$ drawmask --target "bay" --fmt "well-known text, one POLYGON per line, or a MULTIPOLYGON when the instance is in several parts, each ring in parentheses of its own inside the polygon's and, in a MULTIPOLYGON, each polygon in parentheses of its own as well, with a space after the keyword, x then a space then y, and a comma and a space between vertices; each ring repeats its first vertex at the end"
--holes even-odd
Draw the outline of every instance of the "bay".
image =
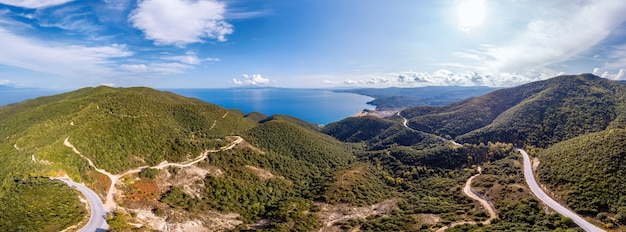
POLYGON ((326 124, 340 120, 355 115, 365 109, 375 109, 375 107, 366 103, 375 98, 352 93, 343 93, 322 89, 298 89, 276 88, 231 88, 229 89, 163 89, 183 96, 196 98, 206 102, 218 105, 225 108, 233 108, 238 109, 246 113, 257 112, 270 116, 276 114, 280 114, 292 116, 316 124, 326 124))

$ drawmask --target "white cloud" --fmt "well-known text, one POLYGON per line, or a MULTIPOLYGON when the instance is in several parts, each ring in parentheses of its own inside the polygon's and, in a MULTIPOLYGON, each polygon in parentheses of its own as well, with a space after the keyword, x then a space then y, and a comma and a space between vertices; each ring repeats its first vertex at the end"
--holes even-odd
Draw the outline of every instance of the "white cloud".
POLYGON ((603 40, 616 28, 626 21, 626 1, 601 0, 597 1, 563 1, 560 8, 546 10, 543 17, 531 20, 523 32, 516 36, 510 44, 494 45, 486 45, 477 50, 456 53, 457 57, 472 60, 480 67, 479 71, 487 73, 513 72, 523 70, 542 68, 560 62, 565 61, 589 49, 603 40))
POLYGON ((65 30, 75 31, 81 33, 92 33, 106 30, 106 26, 91 17, 92 13, 85 10, 83 6, 71 5, 48 10, 39 10, 29 16, 27 16, 34 20, 42 27, 48 27, 59 28, 65 30))
POLYGON ((597 67, 593 69, 592 74, 596 75, 600 75, 600 68, 597 68, 597 67))
POLYGON ((0 3, 3 4, 21 7, 26 8, 44 8, 53 6, 60 5, 73 1, 74 0, 0 0, 0 3))
POLYGON ((121 67, 122 69, 127 71, 137 73, 148 72, 149 70, 148 66, 144 64, 125 64, 121 65, 121 67))
POLYGON ((116 44, 105 46, 83 46, 59 44, 51 43, 16 35, 0 27, 0 64, 35 71, 69 77, 88 77, 109 76, 114 74, 115 70, 110 67, 115 63, 112 59, 131 56, 133 53, 129 51, 125 45, 116 44))
POLYGON ((171 60, 176 61, 187 64, 193 65, 201 63, 201 61, 194 52, 188 52, 184 55, 178 56, 168 56, 162 57, 162 59, 167 60, 171 60))
POLYGON ((226 41, 226 35, 233 33, 233 26, 224 20, 224 15, 226 11, 226 4, 213 0, 143 0, 138 3, 138 7, 131 14, 129 18, 133 26, 143 31, 147 39, 153 40, 158 44, 172 44, 180 46, 191 43, 202 42, 203 38, 215 39, 219 41, 226 41))
POLYGON ((197 54, 193 52, 189 51, 189 52, 185 53, 185 55, 175 56, 166 56, 162 57, 162 59, 167 60, 178 61, 178 62, 190 65, 195 65, 205 61, 210 62, 218 62, 221 60, 218 58, 211 58, 213 57, 207 58, 198 58, 197 54))
POLYGON ((379 74, 375 74, 374 78, 365 76, 357 78, 346 79, 341 83, 345 85, 360 86, 389 87, 394 86, 412 87, 433 86, 481 86, 504 87, 515 86, 534 81, 543 80, 557 75, 557 73, 536 73, 530 72, 525 74, 515 73, 500 73, 496 75, 487 74, 487 75, 474 72, 453 72, 445 69, 441 69, 431 73, 423 72, 399 72, 379 74))
POLYGON ((132 73, 143 74, 158 74, 156 75, 183 73, 187 70, 192 69, 194 67, 186 64, 179 63, 173 62, 175 63, 160 63, 138 64, 122 64, 120 67, 121 69, 132 73))
POLYGON ((243 74, 241 80, 239 80, 235 78, 232 79, 233 83, 237 85, 265 85, 270 83, 270 79, 264 78, 259 74, 254 74, 251 76, 247 74, 243 74))
MULTIPOLYGON (((603 72, 600 76, 604 78, 605 78, 613 80, 626 80, 626 71, 625 69, 621 69, 616 73, 612 73, 608 71, 603 72)), ((595 72, 595 69, 594 70, 595 72)))

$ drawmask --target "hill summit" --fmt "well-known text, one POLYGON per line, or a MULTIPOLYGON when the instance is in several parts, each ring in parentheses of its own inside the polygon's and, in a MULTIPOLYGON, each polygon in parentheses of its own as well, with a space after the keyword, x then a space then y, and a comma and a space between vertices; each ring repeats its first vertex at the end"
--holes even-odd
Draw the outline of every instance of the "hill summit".
MULTIPOLYGON (((113 88, 102 86, 95 88, 88 88, 49 97, 43 97, 0 108, 0 137, 3 145, 2 150, 10 160, 20 156, 24 160, 46 160, 50 165, 34 168, 40 172, 63 170, 75 177, 84 172, 85 164, 80 158, 72 155, 71 151, 63 146, 63 141, 67 138, 99 167, 114 173, 134 167, 157 164, 164 160, 175 162, 195 157, 205 149, 220 146, 219 138, 254 127, 255 123, 220 107, 197 100, 147 88, 113 88)), ((4 163, 14 163, 8 160, 4 163)))
POLYGON ((511 88, 498 90, 482 96, 468 99, 457 103, 439 107, 426 106, 407 109, 400 114, 409 119, 408 125, 415 129, 443 136, 451 137, 463 142, 476 143, 491 141, 511 142, 517 144, 528 144, 544 147, 582 134, 600 131, 610 127, 617 127, 626 125, 626 85, 589 74, 561 76, 546 80, 527 84, 511 88))

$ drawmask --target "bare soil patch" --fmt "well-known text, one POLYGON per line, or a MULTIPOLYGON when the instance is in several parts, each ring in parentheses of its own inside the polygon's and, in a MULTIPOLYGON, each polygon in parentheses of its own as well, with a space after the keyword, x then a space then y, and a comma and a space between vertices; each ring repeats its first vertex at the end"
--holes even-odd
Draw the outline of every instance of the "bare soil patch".
POLYGON ((250 171, 254 174, 256 175, 263 180, 266 180, 275 178, 277 177, 273 174, 272 174, 270 170, 264 169, 249 165, 245 165, 244 168, 250 171))
POLYGON ((375 215, 388 215, 393 209, 397 208, 398 199, 394 198, 395 199, 388 199, 382 202, 367 206, 361 207, 356 207, 345 204, 332 205, 324 203, 316 203, 321 209, 318 215, 323 225, 323 227, 318 231, 343 231, 338 226, 334 226, 335 223, 352 219, 365 219, 370 216, 375 215))
POLYGON ((160 231, 178 231, 182 232, 187 231, 223 231, 233 229, 243 222, 237 219, 240 215, 232 213, 225 214, 214 211, 207 211, 191 213, 183 210, 168 209, 160 216, 149 210, 128 210, 136 215, 133 224, 138 227, 146 227, 160 231))

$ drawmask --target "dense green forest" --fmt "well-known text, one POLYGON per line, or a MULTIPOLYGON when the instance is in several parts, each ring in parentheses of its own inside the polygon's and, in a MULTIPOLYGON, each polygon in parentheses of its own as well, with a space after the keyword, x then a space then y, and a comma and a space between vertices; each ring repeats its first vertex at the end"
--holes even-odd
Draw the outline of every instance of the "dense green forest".
MULTIPOLYGON (((117 89, 105 87, 83 89, 68 93, 26 101, 22 103, 0 108, 0 135, 2 143, 1 149, 7 159, 19 159, 11 162, 23 162, 21 169, 37 167, 37 162, 24 162, 32 153, 36 159, 50 161, 40 171, 57 171, 61 169, 76 178, 85 177, 86 162, 62 145, 67 137, 74 146, 99 167, 114 173, 118 173, 131 168, 148 164, 154 165, 164 160, 173 161, 183 161, 197 156, 204 150, 224 145, 218 141, 225 136, 251 128, 256 124, 217 106, 169 93, 143 88, 117 89)), ((16 165, 7 165, 10 169, 16 165)))
POLYGON ((390 119, 384 119, 370 116, 364 117, 350 117, 323 127, 322 132, 330 135, 341 141, 352 143, 358 143, 362 142, 368 145, 370 150, 379 150, 388 148, 393 145, 408 146, 418 149, 437 146, 444 142, 431 135, 410 129, 405 127, 396 120, 390 119))
POLYGON ((357 205, 365 203, 378 202, 386 196, 382 191, 387 190, 381 176, 372 173, 362 180, 374 183, 375 188, 358 190, 358 196, 343 194, 354 191, 336 183, 339 173, 351 172, 352 167, 364 168, 366 164, 358 164, 353 152, 353 145, 345 144, 310 128, 299 126, 303 123, 287 117, 274 117, 243 133, 246 140, 261 150, 243 148, 215 153, 208 157, 208 162, 225 171, 225 177, 207 176, 204 180, 205 186, 201 197, 197 198, 185 193, 174 187, 162 196, 160 201, 172 207, 192 211, 211 209, 238 213, 245 223, 253 223, 261 219, 270 221, 265 229, 309 231, 319 226, 317 215, 304 213, 315 209, 314 200, 333 201, 357 205), (270 178, 263 178, 251 171, 250 166, 271 172, 276 177, 270 178))
POLYGON ((42 177, 27 177, 23 178, 13 177, 9 191, 14 194, 0 196, 0 231, 60 231, 84 219, 87 213, 83 204, 79 200, 75 192, 63 182, 42 177))
POLYGON ((582 214, 597 218, 607 223, 626 225, 626 189, 622 186, 626 186, 626 149, 626 129, 611 129, 604 131, 581 136, 557 144, 539 153, 540 163, 538 170, 539 177, 552 187, 550 188, 563 193, 564 201, 575 211, 582 214))

